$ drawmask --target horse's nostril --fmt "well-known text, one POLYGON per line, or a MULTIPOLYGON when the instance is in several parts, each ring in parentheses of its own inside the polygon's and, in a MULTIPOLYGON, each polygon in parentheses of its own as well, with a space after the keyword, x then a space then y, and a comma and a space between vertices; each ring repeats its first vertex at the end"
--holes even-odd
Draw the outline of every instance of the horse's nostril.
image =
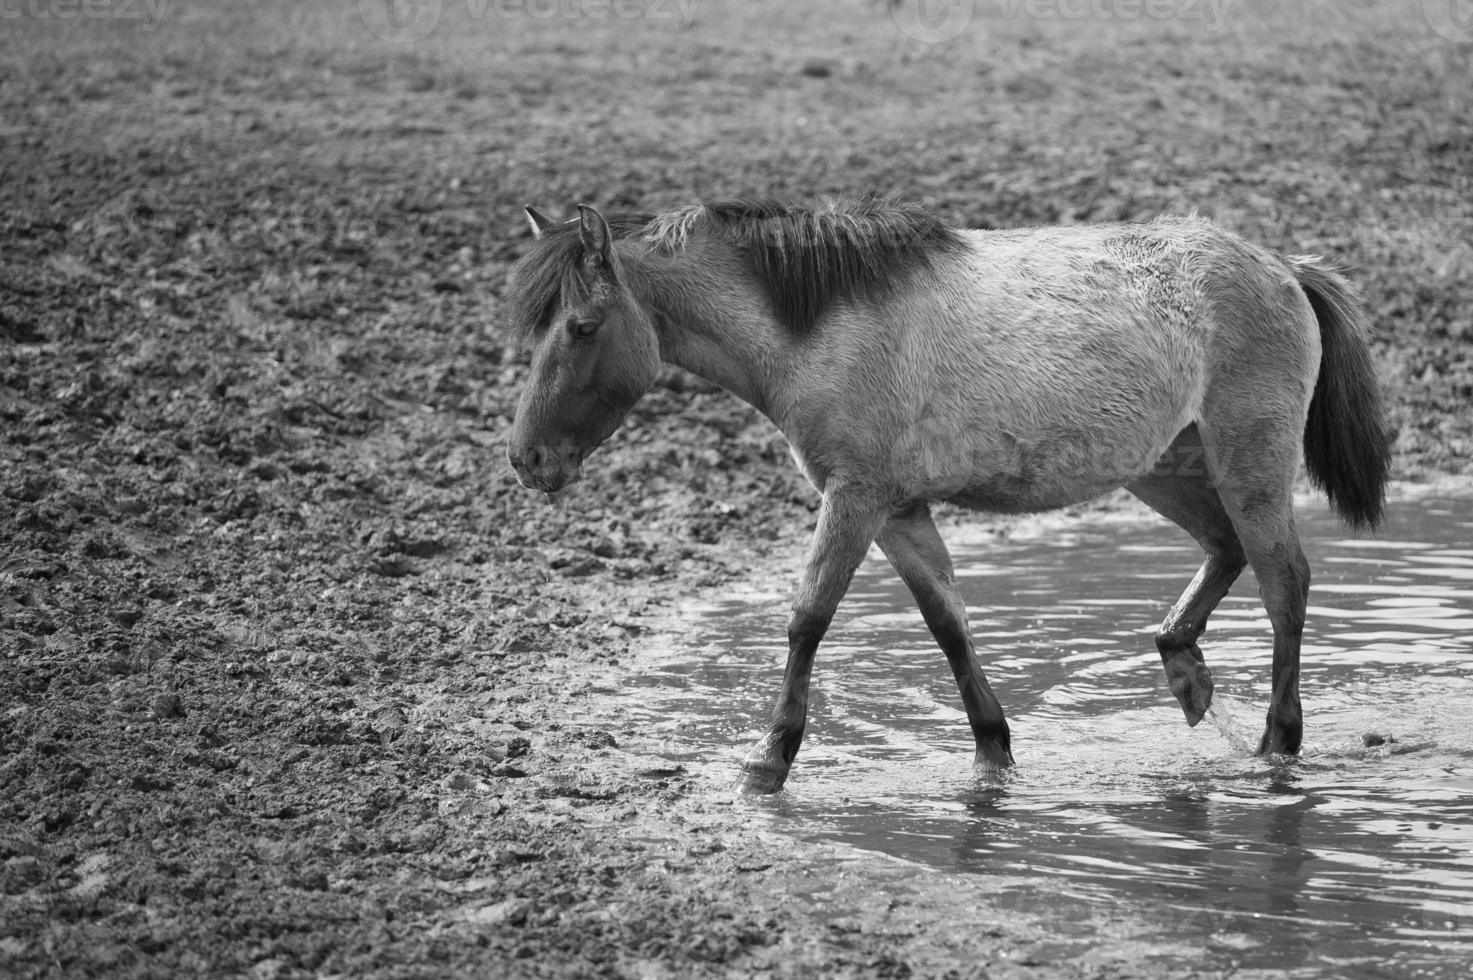
POLYGON ((534 470, 542 468, 548 458, 548 454, 542 447, 534 446, 514 446, 508 446, 508 459, 514 469, 521 470, 534 470))

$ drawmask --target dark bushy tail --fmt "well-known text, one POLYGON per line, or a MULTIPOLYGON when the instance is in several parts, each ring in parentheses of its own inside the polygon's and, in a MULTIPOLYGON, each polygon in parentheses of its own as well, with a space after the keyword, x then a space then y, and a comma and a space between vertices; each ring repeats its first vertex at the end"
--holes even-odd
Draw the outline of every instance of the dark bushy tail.
POLYGON ((1297 257, 1289 260, 1319 322, 1323 355, 1303 437, 1307 469, 1313 483, 1324 490, 1340 517, 1356 528, 1375 528, 1382 519, 1389 471, 1391 438, 1384 415, 1381 392, 1367 344, 1368 324, 1354 287, 1347 279, 1317 257, 1297 257))

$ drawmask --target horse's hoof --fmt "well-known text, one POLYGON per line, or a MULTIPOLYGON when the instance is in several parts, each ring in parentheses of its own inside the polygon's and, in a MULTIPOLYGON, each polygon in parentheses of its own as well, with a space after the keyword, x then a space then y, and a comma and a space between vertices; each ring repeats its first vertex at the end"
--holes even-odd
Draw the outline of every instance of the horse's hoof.
POLYGON ((1003 746, 991 746, 985 749, 979 747, 974 758, 973 769, 976 774, 983 775, 992 775, 1006 772, 1015 764, 1009 749, 1003 746))
POLYGON ((739 791, 745 795, 766 795, 776 793, 782 789, 789 771, 788 767, 781 767, 764 760, 744 763, 738 785, 739 791))
POLYGON ((1206 665, 1187 652, 1182 652, 1165 665, 1169 689, 1181 704, 1188 727, 1194 727, 1201 722, 1212 703, 1214 687, 1210 672, 1206 665))
POLYGON ((1300 732, 1271 727, 1266 729, 1260 741, 1256 754, 1260 756, 1281 755, 1297 755, 1300 750, 1302 738, 1300 732))

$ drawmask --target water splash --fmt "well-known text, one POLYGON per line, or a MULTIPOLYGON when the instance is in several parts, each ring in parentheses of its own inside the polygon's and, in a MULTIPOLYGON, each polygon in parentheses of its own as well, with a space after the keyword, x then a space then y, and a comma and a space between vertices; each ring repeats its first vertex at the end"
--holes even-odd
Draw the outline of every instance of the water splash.
POLYGON ((1242 733, 1241 727, 1237 725, 1228 706, 1229 700, 1218 695, 1205 714, 1215 729, 1232 748, 1235 754, 1242 756, 1252 755, 1256 748, 1242 733))

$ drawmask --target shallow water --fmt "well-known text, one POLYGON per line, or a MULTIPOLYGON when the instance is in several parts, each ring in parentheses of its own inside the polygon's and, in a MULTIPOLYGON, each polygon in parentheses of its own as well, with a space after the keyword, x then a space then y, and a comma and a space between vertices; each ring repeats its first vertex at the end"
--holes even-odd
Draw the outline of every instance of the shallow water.
MULTIPOLYGON (((1012 726, 1016 772, 991 782, 970 776, 970 736, 948 669, 900 583, 876 554, 862 568, 818 657, 807 739, 784 793, 746 806, 778 832, 902 859, 922 879, 933 870, 977 880, 997 909, 1027 915, 1056 936, 1050 959, 1108 955, 1160 958, 1200 969, 1272 970, 1277 975, 1464 976, 1473 964, 1473 500, 1427 497, 1398 502, 1379 536, 1355 539, 1321 506, 1300 507, 1300 529, 1315 576, 1303 649, 1304 749, 1300 760, 1274 762, 1253 757, 1267 703, 1271 631, 1247 572, 1213 618, 1201 644, 1217 685, 1210 718, 1190 730, 1166 687, 1152 639, 1156 623, 1194 573, 1201 556, 1185 534, 1144 514, 1029 520, 1005 536, 947 531, 980 656, 1012 726)), ((666 644, 640 655, 634 714, 668 735, 670 754, 719 778, 734 774, 777 692, 784 656, 786 589, 709 605, 678 649, 666 644)))

